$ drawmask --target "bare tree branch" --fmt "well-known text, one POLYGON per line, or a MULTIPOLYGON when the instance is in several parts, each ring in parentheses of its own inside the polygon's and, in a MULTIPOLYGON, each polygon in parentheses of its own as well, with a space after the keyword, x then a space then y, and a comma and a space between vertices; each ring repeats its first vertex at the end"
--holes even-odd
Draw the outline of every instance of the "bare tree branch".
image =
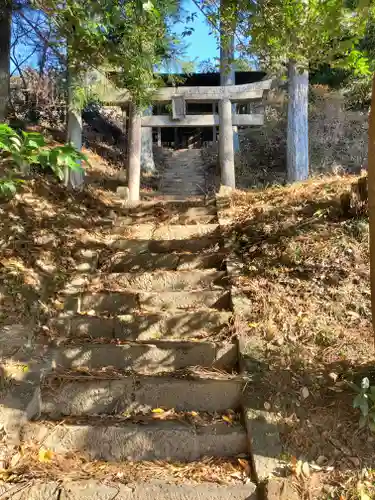
POLYGON ((13 64, 15 65, 16 69, 15 71, 14 69, 10 76, 13 76, 16 70, 18 70, 19 73, 25 89, 27 89, 27 84, 21 68, 17 60, 14 56, 11 55, 10 58, 13 64))
POLYGON ((35 26, 32 23, 22 12, 19 12, 20 17, 22 17, 26 22, 35 32, 43 42, 47 44, 51 50, 62 64, 66 65, 67 63, 67 59, 54 47, 50 44, 50 42, 44 34, 35 26))

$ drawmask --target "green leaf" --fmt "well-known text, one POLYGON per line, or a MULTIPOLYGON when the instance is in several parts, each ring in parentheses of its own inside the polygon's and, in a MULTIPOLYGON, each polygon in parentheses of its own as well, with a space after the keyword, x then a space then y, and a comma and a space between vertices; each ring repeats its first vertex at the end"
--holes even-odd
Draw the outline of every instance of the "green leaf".
POLYGON ((355 392, 360 393, 362 392, 361 388, 357 385, 354 383, 350 381, 347 381, 347 383, 355 392))
POLYGON ((57 165, 53 165, 52 167, 51 165, 52 170, 54 173, 59 179, 61 182, 64 178, 64 171, 61 167, 57 165))
POLYGON ((16 135, 9 138, 10 142, 16 146, 17 148, 21 148, 22 147, 22 143, 21 139, 17 136, 16 135))
POLYGON ((154 6, 151 0, 148 0, 142 4, 143 10, 147 12, 151 12, 153 10, 154 6))
POLYGON ((354 398, 353 403, 353 408, 359 408, 363 416, 367 416, 368 414, 369 407, 368 406, 368 402, 367 395, 365 394, 359 394, 354 398))
POLYGON ((359 428, 361 429, 365 427, 367 423, 367 417, 366 417, 362 415, 361 416, 359 420, 359 428))
POLYGON ((16 185, 14 181, 12 180, 4 180, 0 179, 0 194, 5 197, 13 196, 16 192, 16 185))
POLYGON ((12 149, 9 145, 4 142, 3 143, 0 139, 0 149, 5 150, 3 151, 11 152, 12 150, 12 149))
POLYGON ((4 123, 0 123, 0 135, 11 135, 15 133, 13 129, 11 127, 4 123))
POLYGON ((26 146, 29 148, 38 149, 40 147, 38 143, 35 141, 31 139, 32 140, 28 140, 26 146))

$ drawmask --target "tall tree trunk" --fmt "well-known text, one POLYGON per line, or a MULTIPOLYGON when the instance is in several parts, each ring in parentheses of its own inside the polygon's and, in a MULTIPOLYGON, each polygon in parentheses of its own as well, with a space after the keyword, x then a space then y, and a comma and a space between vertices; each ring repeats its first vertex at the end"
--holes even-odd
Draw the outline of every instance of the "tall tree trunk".
MULTIPOLYGON (((153 144, 152 127, 142 127, 141 132, 141 169, 146 172, 150 173, 155 172, 155 165, 153 151, 153 144)), ((152 106, 144 111, 144 115, 147 116, 152 115, 152 106)))
MULTIPOLYGON (((80 152, 82 148, 82 110, 78 104, 79 100, 77 98, 76 93, 79 82, 77 75, 74 68, 68 65, 68 75, 67 79, 68 85, 68 113, 67 136, 67 142, 71 143, 80 152)), ((74 188, 78 188, 84 184, 84 175, 83 171, 73 171, 70 169, 66 168, 65 173, 65 186, 69 185, 74 188)))
MULTIPOLYGON (((235 188, 234 146, 232 120, 232 104, 229 99, 222 99, 219 103, 219 158, 221 173, 221 184, 235 188)), ((220 47, 220 82, 221 86, 226 86, 234 84, 234 74, 232 64, 234 47, 233 26, 228 26, 224 19, 224 14, 227 9, 231 10, 230 0, 221 0, 220 8, 221 12, 220 30, 221 34, 220 47)))
POLYGON ((0 9, 0 122, 4 121, 6 117, 10 90, 10 55, 11 33, 11 17, 12 13, 10 0, 5 0, 5 4, 0 9))
POLYGON ((371 292, 371 301, 373 332, 375 336, 375 72, 373 76, 372 92, 370 118, 369 116, 369 130, 368 153, 368 188, 369 210, 370 255, 370 270, 371 292))
POLYGON ((289 82, 288 87, 289 91, 288 106, 287 141, 287 176, 289 182, 302 181, 307 179, 309 175, 309 158, 308 135, 308 71, 299 71, 295 62, 290 60, 289 67, 289 82))

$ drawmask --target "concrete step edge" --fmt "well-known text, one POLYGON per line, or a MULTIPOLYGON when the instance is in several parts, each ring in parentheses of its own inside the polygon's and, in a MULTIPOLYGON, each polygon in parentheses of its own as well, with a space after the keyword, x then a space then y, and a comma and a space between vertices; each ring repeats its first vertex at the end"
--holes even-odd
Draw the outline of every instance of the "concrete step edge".
POLYGON ((134 376, 138 379, 145 380, 149 379, 153 381, 157 379, 161 383, 176 381, 183 381, 207 384, 214 382, 225 382, 244 383, 248 380, 247 376, 234 373, 227 373, 222 371, 216 370, 203 369, 199 371, 199 367, 194 366, 184 369, 176 370, 170 373, 150 374, 138 374, 130 370, 118 370, 108 371, 102 370, 80 371, 64 370, 62 369, 49 372, 44 374, 42 384, 48 379, 65 379, 79 381, 83 383, 87 382, 91 382, 95 380, 117 380, 124 381, 125 385, 129 381, 134 381, 134 376))
POLYGON ((65 311, 70 311, 77 312, 93 310, 100 313, 117 314, 132 312, 139 310, 144 311, 167 310, 191 310, 199 308, 205 308, 215 310, 226 310, 231 308, 230 292, 224 288, 218 288, 212 291, 207 289, 184 291, 165 291, 155 292, 135 291, 89 293, 66 295, 63 302, 63 307, 65 311))
POLYGON ((56 317, 49 320, 48 327, 51 334, 61 340, 73 338, 81 342, 90 339, 104 339, 126 341, 143 341, 152 342, 165 340, 186 340, 195 339, 212 340, 211 336, 219 333, 230 324, 233 314, 229 311, 222 311, 214 309, 202 309, 198 308, 194 310, 172 310, 148 312, 141 314, 132 313, 119 315, 102 316, 98 314, 91 315, 63 313, 56 317))
POLYGON ((133 424, 111 425, 103 419, 104 425, 79 424, 75 425, 60 424, 51 426, 47 423, 39 422, 27 423, 23 430, 24 441, 42 442, 43 446, 58 453, 77 452, 85 453, 91 459, 99 459, 111 461, 130 460, 138 461, 149 460, 175 460, 184 462, 198 460, 206 456, 217 457, 233 457, 247 452, 247 442, 246 431, 241 425, 228 426, 224 423, 219 425, 195 426, 172 422, 158 422, 152 425, 146 424, 133 424))
POLYGON ((81 368, 96 369, 108 366, 121 370, 129 370, 137 374, 150 374, 165 373, 196 366, 208 369, 219 369, 223 371, 234 370, 238 362, 238 347, 236 343, 221 344, 205 341, 201 342, 183 341, 166 341, 144 342, 126 342, 119 344, 97 343, 71 344, 56 346, 50 346, 45 354, 46 357, 50 357, 52 366, 73 370, 81 368))
POLYGON ((227 256, 227 252, 211 252, 206 254, 198 253, 185 253, 179 252, 167 254, 168 253, 130 253, 118 251, 106 257, 106 261, 99 264, 99 269, 104 269, 109 272, 134 272, 166 270, 175 271, 207 269, 223 269, 227 256))
POLYGON ((119 234, 117 238, 113 238, 106 243, 108 248, 114 250, 143 253, 148 252, 159 254, 182 251, 194 253, 204 252, 212 248, 212 251, 216 251, 215 248, 220 248, 222 245, 222 239, 221 234, 217 233, 218 234, 206 234, 201 236, 184 238, 172 238, 168 239, 164 238, 156 238, 136 239, 122 238, 119 234))
MULTIPOLYGON (((135 482, 133 478, 129 478, 132 482, 124 484, 124 481, 116 481, 112 479, 110 483, 93 477, 89 479, 70 480, 66 479, 62 482, 59 476, 57 481, 49 480, 12 483, 8 482, 0 482, 0 498, 18 500, 87 500, 91 499, 102 500, 114 499, 119 500, 184 500, 223 500, 257 500, 256 486, 252 483, 243 484, 239 482, 235 484, 220 484, 210 481, 195 483, 188 481, 178 481, 166 471, 161 480, 159 468, 159 479, 135 482)), ((118 463, 119 470, 126 469, 127 463, 125 462, 123 468, 118 463)))
POLYGON ((85 416, 131 413, 147 413, 154 408, 173 408, 177 411, 189 411, 220 412, 230 408, 235 410, 241 407, 243 389, 247 381, 245 377, 223 373, 219 377, 211 372, 205 377, 186 377, 187 370, 156 375, 145 375, 127 372, 122 374, 117 371, 103 372, 91 370, 90 372, 51 372, 45 376, 41 388, 42 412, 52 418, 56 419, 66 416, 85 416))
MULTIPOLYGON (((198 289, 213 289, 224 288, 228 283, 225 271, 219 271, 213 267, 206 269, 182 270, 163 270, 132 272, 105 272, 89 274, 75 273, 71 273, 71 279, 66 283, 65 287, 60 293, 64 295, 69 295, 85 292, 87 288, 96 286, 108 291, 112 288, 122 288, 126 291, 144 291, 148 292, 157 291, 178 291, 198 289)), ((91 292, 88 288, 87 292, 91 292)))

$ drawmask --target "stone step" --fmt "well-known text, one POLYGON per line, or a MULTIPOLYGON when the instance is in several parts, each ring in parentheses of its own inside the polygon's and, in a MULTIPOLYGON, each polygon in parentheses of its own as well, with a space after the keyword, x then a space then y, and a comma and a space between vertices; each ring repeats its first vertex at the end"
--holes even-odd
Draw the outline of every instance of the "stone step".
POLYGON ((200 309, 193 311, 185 311, 177 310, 169 312, 137 313, 106 318, 88 315, 63 315, 50 321, 50 327, 58 333, 58 338, 62 341, 71 339, 80 341, 91 338, 117 339, 127 341, 142 341, 168 339, 205 339, 219 334, 227 326, 231 319, 232 313, 228 311, 219 311, 207 309, 200 309))
POLYGON ((189 207, 181 211, 177 210, 173 207, 163 206, 155 206, 151 208, 147 208, 142 211, 133 212, 131 211, 126 215, 117 216, 115 211, 113 215, 113 227, 119 227, 142 223, 150 223, 161 222, 169 224, 202 224, 217 223, 217 212, 216 207, 212 206, 193 207, 189 207))
POLYGON ((151 196, 144 195, 140 203, 135 207, 136 209, 141 206, 161 204, 166 205, 171 205, 180 210, 190 207, 215 206, 216 204, 216 197, 209 197, 202 195, 182 196, 178 194, 176 195, 168 195, 158 192, 153 192, 151 196))
POLYGON ((154 376, 138 375, 134 373, 101 371, 93 372, 66 372, 52 373, 46 376, 41 388, 41 395, 42 413, 54 419, 64 416, 78 416, 107 415, 129 413, 143 413, 148 412, 155 408, 173 408, 179 411, 193 411, 220 412, 230 408, 235 410, 240 407, 244 382, 243 377, 231 376, 217 372, 184 370, 173 374, 154 376))
POLYGON ((208 253, 219 251, 222 245, 222 240, 216 235, 210 235, 199 238, 185 239, 172 239, 168 240, 162 239, 161 240, 145 238, 144 240, 127 238, 127 239, 120 238, 114 239, 108 242, 109 248, 116 250, 125 251, 134 254, 139 253, 139 254, 148 252, 157 254, 158 253, 188 252, 193 253, 203 252, 208 253))
POLYGON ((170 372, 196 366, 231 371, 236 368, 238 357, 237 345, 233 343, 224 343, 219 345, 214 342, 204 341, 200 342, 188 341, 157 341, 152 343, 140 342, 129 342, 122 344, 104 344, 86 343, 79 345, 64 345, 50 349, 52 365, 71 370, 86 368, 95 370, 103 367, 110 366, 118 370, 128 370, 140 374, 154 374, 170 372))
POLYGON ((191 225, 171 225, 156 227, 151 224, 142 224, 118 229, 108 242, 109 247, 118 250, 126 251, 134 254, 149 252, 153 253, 180 252, 200 252, 204 250, 214 252, 222 243, 220 228, 217 224, 191 225))
POLYGON ((189 224, 187 225, 166 225, 160 226, 155 229, 153 233, 153 238, 156 240, 178 240, 195 239, 200 238, 206 236, 206 237, 210 236, 210 238, 221 238, 220 228, 219 224, 201 224, 199 225, 189 224))
POLYGON ((139 213, 148 214, 152 213, 156 210, 163 209, 183 213, 190 208, 207 207, 216 207, 216 197, 196 196, 189 197, 177 196, 169 196, 154 192, 151 197, 143 193, 139 202, 132 203, 130 202, 124 204, 123 200, 116 200, 112 206, 108 205, 108 213, 112 210, 117 214, 127 216, 139 213))
POLYGON ((203 269, 201 270, 190 270, 174 271, 160 270, 152 272, 134 273, 99 273, 92 275, 73 275, 70 281, 68 281, 62 293, 67 294, 75 294, 83 292, 86 290, 105 291, 121 291, 132 290, 148 292, 160 292, 165 290, 174 291, 223 288, 227 283, 226 275, 225 271, 218 271, 215 269, 203 269))
POLYGON ((145 311, 176 309, 211 308, 221 310, 231 308, 230 292, 220 289, 217 290, 183 291, 150 293, 148 292, 129 292, 87 293, 67 296, 64 301, 64 307, 65 311, 78 312, 84 312, 93 311, 98 314, 121 314, 130 313, 138 310, 145 311))
POLYGON ((257 500, 256 486, 252 483, 223 485, 210 482, 196 483, 189 482, 178 484, 167 474, 167 478, 162 481, 158 480, 138 483, 133 482, 125 484, 122 480, 117 483, 113 480, 109 483, 93 479, 74 481, 54 482, 45 480, 41 482, 36 481, 20 482, 15 485, 10 482, 0 482, 0 498, 16 500, 151 500, 257 500))
POLYGON ((200 291, 180 292, 145 293, 141 293, 139 298, 141 310, 151 310, 160 309, 164 310, 171 309, 191 309, 203 307, 220 310, 228 310, 231 306, 231 301, 230 292, 223 290, 204 290, 200 291))
MULTIPOLYGON (((61 496, 56 498, 48 496, 34 500, 69 500, 107 500, 111 499, 115 500, 257 500, 258 498, 255 484, 251 483, 245 484, 223 485, 210 482, 177 484, 170 480, 165 482, 159 480, 154 482, 142 482, 139 484, 129 484, 125 486, 124 484, 107 484, 91 482, 76 482, 65 485, 68 490, 68 495, 62 490, 61 496)), ((26 496, 25 499, 32 500, 32 496, 26 496)))
POLYGON ((137 461, 168 460, 185 462, 197 460, 206 456, 215 457, 233 457, 247 452, 247 441, 245 429, 239 424, 228 425, 224 422, 213 421, 212 423, 190 425, 186 422, 172 421, 151 421, 147 423, 129 423, 124 420, 91 418, 64 423, 59 424, 48 422, 31 422, 25 425, 23 433, 23 440, 43 443, 44 447, 58 453, 83 453, 92 460, 116 461, 127 460, 137 461))
POLYGON ((117 253, 105 261, 102 266, 105 270, 112 272, 131 272, 154 271, 160 269, 173 270, 216 269, 223 269, 226 257, 225 252, 217 252, 205 254, 183 254, 179 253, 163 254, 155 254, 147 252, 148 253, 140 254, 117 253))

